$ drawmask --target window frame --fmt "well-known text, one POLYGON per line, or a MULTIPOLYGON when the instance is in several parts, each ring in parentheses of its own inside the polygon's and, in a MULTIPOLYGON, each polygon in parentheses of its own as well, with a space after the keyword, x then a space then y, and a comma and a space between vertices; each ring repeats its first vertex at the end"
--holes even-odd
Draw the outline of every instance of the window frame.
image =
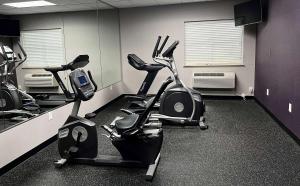
POLYGON ((217 19, 213 20, 208 20, 190 21, 184 21, 184 67, 220 67, 241 66, 245 66, 244 61, 245 35, 245 29, 243 26, 242 31, 241 46, 242 44, 241 51, 241 59, 240 63, 228 62, 229 63, 219 62, 214 63, 206 62, 199 62, 191 64, 188 64, 187 60, 186 59, 186 31, 185 31, 187 22, 188 23, 197 22, 201 22, 226 21, 233 21, 234 23, 234 19, 217 19))

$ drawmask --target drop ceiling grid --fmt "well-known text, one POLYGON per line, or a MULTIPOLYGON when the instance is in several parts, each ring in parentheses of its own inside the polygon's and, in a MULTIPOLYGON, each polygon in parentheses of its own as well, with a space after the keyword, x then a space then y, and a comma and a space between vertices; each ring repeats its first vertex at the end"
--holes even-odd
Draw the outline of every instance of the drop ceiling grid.
POLYGON ((28 1, 33 1, 31 0, 0 0, 0 14, 5 14, 9 15, 18 14, 23 14, 44 13, 53 12, 76 11, 85 10, 102 9, 106 9, 113 8, 108 5, 109 4, 117 8, 141 7, 146 6, 156 6, 170 4, 176 4, 193 2, 214 1, 216 0, 47 0, 58 5, 54 6, 35 7, 25 8, 16 8, 3 5, 5 3, 21 2, 28 1))

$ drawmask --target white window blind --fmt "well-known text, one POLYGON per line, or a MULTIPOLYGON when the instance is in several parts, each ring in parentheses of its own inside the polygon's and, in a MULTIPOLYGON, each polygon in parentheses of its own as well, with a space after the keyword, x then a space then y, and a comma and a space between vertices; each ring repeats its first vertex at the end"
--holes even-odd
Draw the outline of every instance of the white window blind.
POLYGON ((216 21, 187 22, 185 24, 185 64, 188 66, 219 65, 239 65, 243 64, 243 37, 244 31, 243 27, 235 27, 233 20, 218 20, 216 21))
POLYGON ((21 41, 24 48, 28 56, 28 60, 24 64, 25 67, 40 68, 51 66, 59 66, 65 64, 63 35, 62 33, 62 29, 52 29, 50 30, 44 30, 22 31, 21 34, 21 41))

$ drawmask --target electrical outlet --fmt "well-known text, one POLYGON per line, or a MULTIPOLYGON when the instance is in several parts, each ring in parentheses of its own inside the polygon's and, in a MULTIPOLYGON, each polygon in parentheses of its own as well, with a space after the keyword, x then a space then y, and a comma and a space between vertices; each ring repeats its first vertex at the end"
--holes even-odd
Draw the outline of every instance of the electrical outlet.
POLYGON ((243 100, 246 100, 246 94, 244 93, 242 93, 241 96, 243 100))
POLYGON ((289 105, 288 109, 289 113, 292 113, 292 104, 290 102, 289 105))
POLYGON ((52 120, 53 118, 53 113, 51 112, 48 113, 49 120, 52 120))
POLYGON ((110 87, 110 90, 113 90, 112 84, 110 87))
POLYGON ((270 93, 269 89, 266 89, 266 95, 269 96, 270 94, 270 93))
POLYGON ((249 87, 249 93, 252 95, 254 92, 254 88, 253 87, 249 87))

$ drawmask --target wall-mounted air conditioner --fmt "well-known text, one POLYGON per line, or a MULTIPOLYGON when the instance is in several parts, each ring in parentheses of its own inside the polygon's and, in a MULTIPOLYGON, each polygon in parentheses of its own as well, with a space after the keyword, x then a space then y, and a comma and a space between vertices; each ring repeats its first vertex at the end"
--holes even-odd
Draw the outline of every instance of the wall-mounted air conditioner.
POLYGON ((235 87, 235 73, 233 72, 198 72, 193 74, 193 87, 196 88, 215 89, 234 89, 235 87))
POLYGON ((49 73, 37 73, 33 74, 26 74, 25 77, 24 82, 24 86, 28 88, 44 88, 42 87, 49 88, 53 88, 58 87, 58 84, 53 75, 49 73))

